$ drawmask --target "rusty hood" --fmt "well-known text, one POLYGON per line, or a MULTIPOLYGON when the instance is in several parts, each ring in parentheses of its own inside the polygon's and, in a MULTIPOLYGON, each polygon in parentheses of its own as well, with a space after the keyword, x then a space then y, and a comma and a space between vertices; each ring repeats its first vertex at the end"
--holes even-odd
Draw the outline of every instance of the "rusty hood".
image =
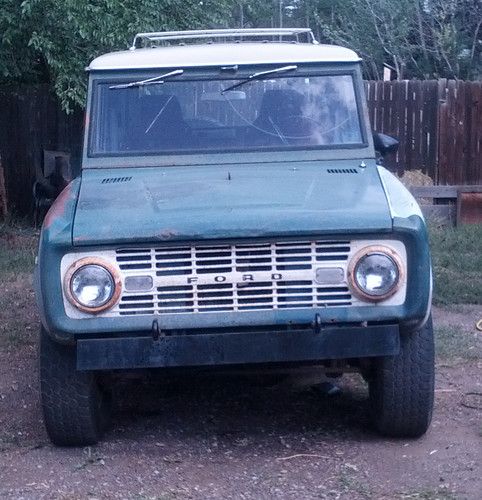
POLYGON ((83 171, 72 236, 74 245, 104 245, 215 239, 305 236, 348 233, 387 232, 392 229, 392 220, 384 190, 374 163, 360 169, 358 160, 344 161, 256 164, 221 166, 217 165, 132 168, 88 169, 83 171))

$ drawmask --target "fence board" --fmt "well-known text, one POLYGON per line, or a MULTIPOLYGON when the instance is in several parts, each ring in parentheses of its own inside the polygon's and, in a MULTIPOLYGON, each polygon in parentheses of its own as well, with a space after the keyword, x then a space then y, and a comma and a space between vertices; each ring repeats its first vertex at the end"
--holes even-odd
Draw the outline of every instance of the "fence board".
MULTIPOLYGON (((404 140, 405 138, 405 109, 406 105, 405 100, 405 94, 403 84, 403 82, 396 82, 393 89, 395 92, 394 113, 395 117, 395 137, 403 144, 405 144, 404 140)), ((397 158, 398 165, 397 166, 399 172, 403 172, 405 168, 405 147, 403 147, 398 149, 397 158)))
POLYGON ((405 123, 406 129, 405 143, 406 145, 405 149, 406 153, 405 161, 405 165, 411 165, 414 158, 414 139, 415 141, 414 132, 414 115, 415 111, 414 100, 414 81, 408 81, 406 88, 406 119, 405 123))
POLYGON ((376 104, 375 108, 376 114, 376 121, 378 129, 383 129, 383 121, 384 107, 383 90, 384 90, 382 81, 376 81, 376 104))
POLYGON ((423 82, 422 88, 423 92, 423 105, 422 128, 423 132, 422 155, 424 159, 425 171, 434 181, 436 176, 437 152, 437 145, 438 123, 437 113, 438 105, 438 83, 434 81, 423 82))
POLYGON ((448 160, 446 156, 446 148, 441 145, 446 145, 448 140, 449 112, 447 98, 447 90, 446 80, 440 80, 438 83, 438 97, 439 101, 437 127, 437 166, 436 177, 434 180, 436 184, 447 184, 447 180, 445 176, 446 167, 448 160))
POLYGON ((469 128, 470 130, 468 134, 470 144, 470 148, 468 156, 468 177, 475 183, 482 184, 482 127, 480 124, 482 113, 482 82, 470 82, 470 94, 467 100, 467 106, 470 111, 470 118, 468 121, 469 128))
POLYGON ((450 159, 446 166, 445 177, 447 178, 446 183, 451 185, 455 183, 457 165, 458 163, 458 159, 456 153, 456 135, 457 131, 456 114, 456 104, 457 90, 456 81, 450 80, 448 83, 448 94, 447 94, 449 110, 448 123, 448 135, 446 156, 450 159))
POLYGON ((455 168, 451 168, 451 172, 453 173, 453 184, 459 184, 463 183, 466 164, 466 141, 465 132, 466 119, 465 82, 457 81, 455 87, 456 92, 454 106, 455 115, 453 120, 454 124, 454 152, 455 156, 454 161, 455 168))
POLYGON ((382 82, 383 91, 382 92, 383 97, 382 98, 382 104, 383 110, 382 114, 381 129, 385 131, 390 128, 391 110, 392 101, 391 100, 391 87, 390 82, 382 82))

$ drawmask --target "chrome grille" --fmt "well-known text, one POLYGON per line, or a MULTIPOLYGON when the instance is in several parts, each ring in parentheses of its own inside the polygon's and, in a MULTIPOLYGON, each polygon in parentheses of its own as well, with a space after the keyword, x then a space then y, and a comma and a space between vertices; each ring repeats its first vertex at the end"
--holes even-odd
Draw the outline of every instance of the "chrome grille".
POLYGON ((207 245, 167 247, 143 249, 122 249, 116 251, 116 261, 125 277, 148 275, 153 278, 154 288, 146 292, 123 292, 120 302, 115 313, 122 315, 225 312, 351 305, 351 296, 345 282, 322 287, 313 280, 316 267, 335 266, 345 269, 350 249, 350 241, 307 241, 229 245, 207 245))

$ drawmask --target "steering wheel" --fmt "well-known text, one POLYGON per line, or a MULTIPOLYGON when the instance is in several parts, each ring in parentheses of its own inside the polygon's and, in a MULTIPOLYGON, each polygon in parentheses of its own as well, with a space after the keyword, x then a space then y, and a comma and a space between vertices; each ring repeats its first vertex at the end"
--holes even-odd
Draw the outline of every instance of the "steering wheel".
POLYGON ((287 115, 277 122, 277 126, 285 139, 299 140, 312 138, 315 131, 320 125, 312 118, 301 115, 294 115, 287 115))

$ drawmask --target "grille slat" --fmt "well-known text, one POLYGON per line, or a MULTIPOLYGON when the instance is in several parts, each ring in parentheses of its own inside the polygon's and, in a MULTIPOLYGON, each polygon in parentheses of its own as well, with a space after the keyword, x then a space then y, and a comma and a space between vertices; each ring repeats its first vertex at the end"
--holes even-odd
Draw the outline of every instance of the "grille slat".
POLYGON ((152 276, 154 284, 153 289, 138 293, 124 292, 116 310, 119 315, 157 314, 170 314, 247 311, 351 305, 351 295, 345 283, 321 285, 314 281, 316 268, 322 265, 331 266, 333 261, 337 262, 336 266, 345 268, 351 246, 349 241, 338 240, 334 241, 304 241, 226 245, 210 245, 184 246, 144 249, 119 249, 116 253, 117 265, 129 277, 138 272, 152 276))
POLYGON ((152 267, 150 263, 136 263, 138 264, 132 263, 133 264, 128 263, 130 264, 119 264, 119 268, 122 270, 150 270, 152 267))

